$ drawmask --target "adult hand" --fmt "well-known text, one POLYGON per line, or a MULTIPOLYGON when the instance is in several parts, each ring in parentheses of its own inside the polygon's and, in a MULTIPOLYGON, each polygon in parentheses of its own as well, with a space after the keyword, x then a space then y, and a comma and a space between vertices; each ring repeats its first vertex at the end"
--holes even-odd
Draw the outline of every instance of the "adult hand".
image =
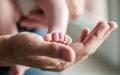
POLYGON ((113 30, 117 28, 117 24, 114 22, 107 22, 109 23, 102 21, 100 21, 94 29, 90 32, 90 30, 88 29, 83 29, 83 31, 82 31, 80 36, 79 41, 78 43, 74 43, 69 46, 74 49, 76 54, 76 58, 74 62, 64 62, 64 64, 62 68, 60 69, 63 70, 79 61, 83 60, 92 55, 102 43, 110 34, 113 30))
POLYGON ((61 60, 68 61, 73 61, 75 58, 75 53, 72 48, 69 47, 65 45, 57 43, 49 42, 45 42, 42 37, 41 37, 38 35, 31 33, 25 32, 27 33, 23 32, 25 33, 20 33, 16 35, 10 37, 8 41, 8 47, 7 45, 8 50, 5 52, 7 56, 6 57, 4 60, 5 61, 12 65, 17 64, 33 67, 40 68, 40 69, 44 69, 48 70, 56 67, 62 63, 63 61, 61 60), (60 62, 55 62, 58 61, 60 62))
POLYGON ((58 43, 50 42, 46 42, 39 36, 35 34, 29 33, 21 33, 16 35, 12 37, 10 37, 8 44, 9 45, 8 48, 9 48, 7 52, 9 57, 8 56, 6 60, 4 60, 12 64, 17 64, 29 66, 37 68, 44 70, 55 71, 60 71, 64 70, 70 66, 71 66, 77 62, 82 60, 88 57, 94 53, 100 45, 109 35, 116 27, 117 29, 117 27, 116 23, 112 22, 107 22, 109 23, 103 22, 99 22, 95 28, 91 32, 87 29, 84 29, 81 34, 80 39, 80 41, 76 43, 74 43, 70 45, 69 46, 58 43))
MULTIPOLYGON (((7 34, 11 35, 9 34, 13 35, 11 34, 17 34, 18 32, 18 30, 16 24, 20 19, 21 15, 20 11, 15 3, 15 1, 13 0, 0 0, 0 8, 1 6, 0 11, 0 35, 9 35, 7 34)), ((18 65, 12 66, 14 65, 10 66, 9 63, 8 65, 4 65, 7 63, 3 62, 0 62, 2 65, 0 66, 9 66, 11 67, 10 70, 10 75, 22 75, 27 69, 28 71, 28 67, 26 67, 18 65)))

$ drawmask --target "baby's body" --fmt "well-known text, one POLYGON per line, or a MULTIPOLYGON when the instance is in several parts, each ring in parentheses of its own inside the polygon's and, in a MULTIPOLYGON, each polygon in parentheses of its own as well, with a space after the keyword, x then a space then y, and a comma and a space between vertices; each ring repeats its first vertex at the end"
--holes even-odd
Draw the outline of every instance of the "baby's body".
POLYGON ((32 0, 17 0, 17 3, 20 8, 21 11, 24 16, 28 16, 29 17, 29 15, 33 16, 31 17, 29 18, 32 19, 40 22, 36 24, 37 23, 32 24, 28 23, 30 24, 26 24, 25 20, 22 20, 21 23, 22 26, 30 28, 30 29, 35 28, 39 28, 41 27, 40 23, 41 25, 41 14, 39 12, 32 15, 30 13, 33 11, 40 10, 42 10, 44 12, 44 16, 46 19, 48 23, 47 24, 48 29, 48 33, 49 34, 45 35, 44 39, 47 41, 57 42, 65 44, 70 44, 71 42, 71 38, 67 35, 66 34, 67 27, 68 23, 69 16, 68 9, 66 6, 67 6, 66 0, 57 1, 55 0, 42 0, 38 1, 32 0), (53 6, 50 5, 53 4, 53 6), (61 7, 65 6, 64 7, 64 8, 61 7), (36 14, 37 16, 34 15, 36 14), (33 27, 36 26, 38 27, 33 27), (47 3, 49 4, 46 4, 47 3), (38 5, 40 6, 37 6, 38 5), (58 9, 59 8, 61 9, 58 9))
POLYGON ((35 0, 16 0, 16 2, 18 5, 23 15, 25 16, 29 15, 30 12, 34 10, 37 10, 38 8, 37 4, 35 0))

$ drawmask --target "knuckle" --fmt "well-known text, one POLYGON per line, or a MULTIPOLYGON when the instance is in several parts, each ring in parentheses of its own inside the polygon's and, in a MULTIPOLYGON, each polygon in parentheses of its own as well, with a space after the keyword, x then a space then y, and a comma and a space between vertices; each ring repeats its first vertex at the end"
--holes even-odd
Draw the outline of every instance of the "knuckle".
POLYGON ((99 34, 95 33, 91 36, 93 39, 97 39, 99 36, 99 34))

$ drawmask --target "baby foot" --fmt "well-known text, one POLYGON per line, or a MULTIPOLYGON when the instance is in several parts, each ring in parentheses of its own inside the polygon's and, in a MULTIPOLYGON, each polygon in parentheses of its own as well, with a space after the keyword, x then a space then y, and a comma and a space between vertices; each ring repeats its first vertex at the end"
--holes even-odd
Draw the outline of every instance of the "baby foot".
POLYGON ((71 44, 72 40, 70 37, 70 36, 67 35, 59 32, 53 32, 55 33, 50 33, 45 35, 44 38, 45 41, 58 42, 58 43, 67 44, 67 45, 71 44))

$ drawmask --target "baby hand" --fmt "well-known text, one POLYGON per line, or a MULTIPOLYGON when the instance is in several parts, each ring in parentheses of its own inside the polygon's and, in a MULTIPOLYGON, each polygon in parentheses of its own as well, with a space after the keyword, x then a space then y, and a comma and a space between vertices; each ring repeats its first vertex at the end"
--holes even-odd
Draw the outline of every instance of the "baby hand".
POLYGON ((70 36, 67 35, 60 32, 53 32, 55 33, 50 33, 45 35, 44 38, 45 41, 54 42, 56 42, 68 45, 71 44, 72 40, 70 36))
POLYGON ((47 28, 47 21, 44 14, 41 13, 36 11, 31 11, 29 15, 24 18, 21 19, 20 22, 19 22, 22 27, 25 27, 29 29, 43 28, 47 28))

